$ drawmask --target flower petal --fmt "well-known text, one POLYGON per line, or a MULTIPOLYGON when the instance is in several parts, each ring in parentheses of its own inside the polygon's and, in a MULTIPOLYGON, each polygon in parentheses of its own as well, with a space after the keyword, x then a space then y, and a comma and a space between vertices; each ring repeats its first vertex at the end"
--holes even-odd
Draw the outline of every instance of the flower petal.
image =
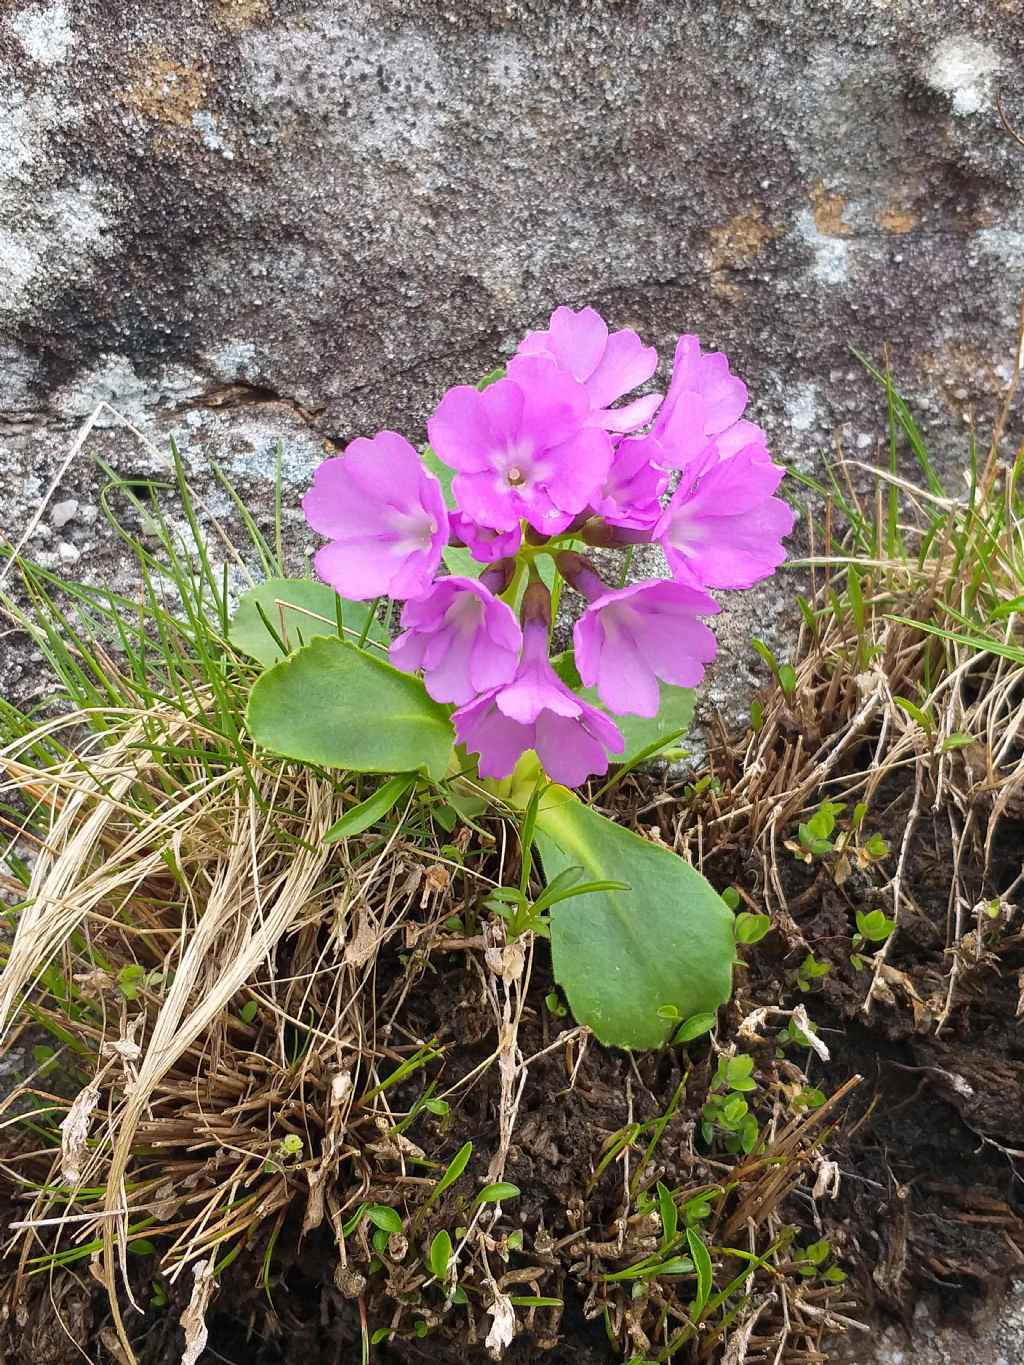
POLYGON ((489 457, 493 444, 492 432, 482 400, 483 394, 473 386, 461 385, 448 389, 427 425, 428 437, 431 445, 440 460, 450 467, 465 473, 473 473, 489 468, 489 457))
POLYGON ((644 345, 638 334, 628 328, 611 334, 597 365, 585 380, 592 407, 606 408, 630 391, 649 380, 657 368, 658 358, 656 349, 644 345))

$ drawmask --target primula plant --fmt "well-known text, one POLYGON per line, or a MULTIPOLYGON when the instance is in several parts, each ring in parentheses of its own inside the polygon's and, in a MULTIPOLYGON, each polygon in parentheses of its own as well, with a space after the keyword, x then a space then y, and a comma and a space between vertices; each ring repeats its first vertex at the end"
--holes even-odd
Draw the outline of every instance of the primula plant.
POLYGON ((377 819, 417 781, 442 789, 457 811, 467 788, 524 811, 524 842, 538 849, 549 887, 543 931, 550 933, 555 971, 577 1017, 607 1042, 644 1047, 665 1041, 667 1006, 676 1017, 715 1008, 728 996, 733 950, 731 915, 706 882, 677 856, 615 826, 568 791, 607 773, 611 761, 632 765, 681 735, 716 642, 705 620, 720 610, 709 589, 746 589, 780 566, 793 512, 775 493, 784 471, 770 459, 764 431, 743 417, 748 392, 722 353, 703 354, 696 336, 679 338, 667 392, 632 396, 657 372, 658 356, 633 330, 610 331, 593 308, 554 311, 547 330, 528 333, 503 371, 447 391, 427 424, 429 445, 421 452, 395 431, 358 438, 320 466, 302 505, 311 528, 327 540, 315 557, 316 575, 337 595, 325 603, 316 584, 266 586, 239 612, 254 654, 272 665, 254 687, 248 718, 255 739, 288 756, 359 771, 411 775, 365 805, 377 819), (584 600, 569 650, 552 655, 552 622, 565 586, 584 600), (669 575, 627 582, 636 547, 660 546, 669 575), (385 602, 401 603, 399 633, 392 641, 379 622, 385 602))

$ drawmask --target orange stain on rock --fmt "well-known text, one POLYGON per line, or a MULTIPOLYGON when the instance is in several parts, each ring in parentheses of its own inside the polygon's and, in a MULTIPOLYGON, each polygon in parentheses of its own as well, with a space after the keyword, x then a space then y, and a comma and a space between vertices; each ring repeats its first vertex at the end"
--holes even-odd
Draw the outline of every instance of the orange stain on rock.
POLYGON ((245 30, 263 22, 270 17, 271 12, 269 0, 214 0, 215 17, 224 27, 237 31, 245 30))
POLYGON ((190 127, 195 113, 202 107, 206 93, 207 77, 202 66, 189 66, 173 60, 162 48, 151 48, 145 56, 142 68, 133 82, 120 96, 123 103, 150 120, 171 126, 190 127))
POLYGON ((765 222, 763 208, 759 204, 749 212, 734 216, 723 225, 710 230, 712 269, 734 268, 747 264, 758 256, 767 242, 783 234, 785 228, 772 226, 765 222))
POLYGON ((917 224, 917 219, 913 213, 907 210, 902 210, 890 205, 878 215, 878 221, 881 227, 887 232, 898 235, 904 235, 910 232, 917 224))
POLYGON ((810 193, 815 225, 819 233, 825 236, 842 237, 851 235, 852 229, 844 220, 843 215, 848 204, 843 196, 837 193, 830 193, 821 181, 810 193))

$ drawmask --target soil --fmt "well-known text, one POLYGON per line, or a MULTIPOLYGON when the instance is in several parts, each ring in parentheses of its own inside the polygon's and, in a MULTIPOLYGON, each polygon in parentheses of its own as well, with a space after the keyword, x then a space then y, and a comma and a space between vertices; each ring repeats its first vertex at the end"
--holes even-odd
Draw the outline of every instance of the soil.
MULTIPOLYGON (((862 1076, 824 1145, 841 1172, 838 1197, 811 1202, 805 1189, 789 1196, 781 1214, 811 1237, 826 1237, 850 1277, 846 1297, 865 1321, 909 1321, 918 1296, 934 1292, 949 1318, 966 1317, 1020 1267, 1024 1242, 1024 1201, 1013 1163, 1024 1148, 1024 1046, 1017 1020, 1024 937, 1010 920, 983 918, 982 940, 961 951, 952 1010, 939 1036, 935 1028, 946 1001, 951 960, 946 950, 951 848, 946 811, 920 820, 909 850, 907 879, 915 912, 893 942, 884 988, 869 1013, 862 1008, 871 972, 850 965, 855 913, 880 908, 879 891, 892 867, 855 868, 837 880, 833 859, 779 861, 786 906, 766 938, 746 953, 719 1042, 725 1043, 752 1009, 804 1003, 832 1055, 825 1065, 804 1051, 780 1053, 773 1028, 753 1048, 760 1077, 800 1062, 810 1083, 829 1095, 852 1076, 862 1076), (831 970, 805 993, 798 990, 795 971, 809 950, 831 970)), ((592 1172, 604 1142, 625 1124, 662 1115, 690 1066, 685 1099, 667 1126, 655 1156, 665 1184, 695 1183, 694 1132, 711 1070, 707 1042, 632 1057, 589 1044, 569 1085, 565 1049, 557 1047, 531 1063, 504 1175, 523 1191, 511 1209, 535 1247, 538 1229, 547 1229, 556 1247, 534 1280, 510 1292, 561 1297, 566 1308, 554 1332, 541 1309, 533 1333, 521 1332, 503 1358, 513 1365, 538 1359, 553 1365, 605 1365, 624 1357, 610 1346, 601 1317, 589 1314, 579 1273, 581 1241, 607 1239, 621 1210, 622 1170, 613 1164, 596 1183, 592 1172)), ((337 1250, 326 1226, 301 1238, 302 1197, 275 1241, 269 1284, 262 1285, 263 1242, 245 1251, 225 1270, 207 1316, 209 1344, 200 1361, 260 1365, 338 1365, 361 1358, 358 1306, 336 1284, 337 1250)), ((446 1044, 445 1086, 481 1065, 494 1050, 494 1017, 462 952, 436 953, 401 1015, 404 1030, 446 1044)), ((445 1161, 468 1139, 475 1145, 470 1173, 482 1184, 496 1140, 497 1071, 492 1066, 466 1091, 450 1122, 426 1120, 445 1161)), ((423 1337, 400 1337, 373 1348, 380 1365, 483 1365, 480 1318, 467 1341, 465 1316, 456 1311, 423 1337)), ((63 1365, 80 1358, 77 1347, 55 1325, 44 1284, 35 1279, 7 1360, 13 1365, 63 1365)), ((183 1348, 179 1319, 191 1287, 184 1280, 162 1285, 167 1311, 129 1319, 129 1330, 142 1365, 178 1365, 183 1348)), ((91 1359, 118 1359, 102 1295, 84 1276, 60 1281, 64 1315, 91 1359)), ((753 909, 761 903, 763 868, 740 837, 728 837, 706 852, 704 871, 718 887, 739 887, 753 909)), ((520 1039, 524 1056, 542 1052, 570 1022, 554 1017, 543 1002, 552 985, 545 946, 539 945, 520 1039)), ((1021 872, 1024 824, 1006 819, 1000 829, 987 883, 976 886, 977 900, 999 897, 1021 872)), ((897 850, 911 801, 909 778, 889 778, 874 806, 888 842, 897 850)), ((151 1299, 154 1280, 144 1261, 133 1276, 141 1303, 151 1299)), ((404 969, 382 962, 381 991, 398 990, 404 969)), ((367 1296, 371 1331, 395 1309, 367 1296)), ((665 801, 654 808, 666 834, 680 807, 665 801)), ((512 1255, 508 1265, 536 1264, 538 1257, 512 1255)), ((416 1098, 419 1082, 394 1104, 416 1098)))

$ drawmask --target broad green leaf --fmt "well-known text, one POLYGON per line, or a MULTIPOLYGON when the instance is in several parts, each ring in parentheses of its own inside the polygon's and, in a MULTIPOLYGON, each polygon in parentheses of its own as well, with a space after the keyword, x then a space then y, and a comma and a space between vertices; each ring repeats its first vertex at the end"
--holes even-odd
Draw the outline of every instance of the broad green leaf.
POLYGON ((439 1280, 444 1281, 452 1252, 452 1240, 447 1230, 442 1229, 434 1237, 430 1245, 427 1261, 432 1274, 439 1280))
MULTIPOLYGON (((358 643, 371 612, 371 603, 341 600, 335 590, 325 583, 303 579, 270 579, 243 594, 229 628, 230 642, 238 651, 254 658, 268 667, 284 657, 278 640, 291 652, 318 636, 338 636, 337 607, 340 600, 345 638, 353 643, 358 643), (278 641, 268 629, 268 621, 278 641)), ((367 638, 386 646, 389 639, 384 628, 374 617, 371 621, 367 638)))
POLYGON ((607 890, 569 899, 552 906, 550 921, 554 972, 578 1021, 591 1027, 602 1044, 629 1048, 654 1048, 663 1045, 674 1025, 658 1014, 662 1006, 674 1005, 680 1018, 715 1011, 730 996, 733 953, 733 917, 719 895, 697 871, 671 851, 644 840, 589 809, 565 789, 555 786, 548 791, 539 809, 535 835, 546 877, 552 879, 568 866, 582 866, 588 879, 627 883, 632 890, 607 890))
POLYGON ((416 774, 409 773, 399 775, 384 784, 368 798, 346 812, 323 836, 323 842, 328 844, 360 833, 375 824, 387 814, 416 781, 416 774))
POLYGON ((453 732, 446 708, 430 699, 421 681, 335 637, 321 637, 268 669, 252 686, 246 722, 254 739, 271 751, 296 760, 357 771, 395 773, 422 772, 438 781, 445 774, 452 754, 453 732))
POLYGON ((401 1234, 403 1227, 402 1218, 395 1209, 386 1205, 369 1204, 365 1210, 366 1216, 377 1228, 389 1234, 401 1234))

